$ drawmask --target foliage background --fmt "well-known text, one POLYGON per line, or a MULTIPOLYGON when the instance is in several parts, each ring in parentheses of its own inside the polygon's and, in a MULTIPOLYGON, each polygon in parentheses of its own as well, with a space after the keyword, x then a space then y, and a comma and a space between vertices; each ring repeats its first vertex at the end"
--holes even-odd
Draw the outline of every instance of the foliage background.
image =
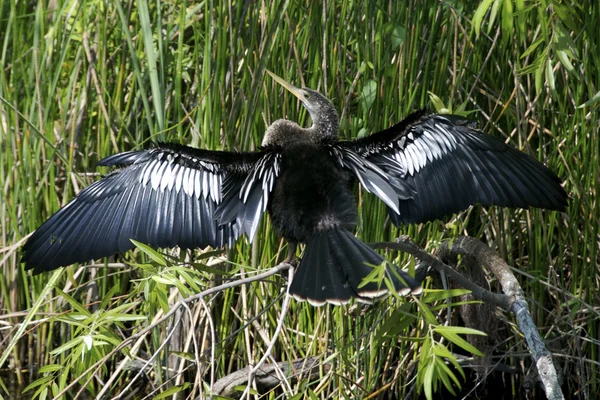
MULTIPOLYGON (((268 124, 282 116, 308 124, 307 112, 264 73, 265 67, 299 86, 314 87, 332 99, 340 112, 344 138, 356 137, 388 127, 415 109, 426 107, 468 114, 485 129, 544 162, 562 177, 572 200, 566 215, 535 210, 472 209, 444 221, 396 229, 385 222, 385 208, 370 196, 360 196, 362 226, 358 233, 364 241, 388 240, 403 232, 430 250, 442 240, 463 233, 483 239, 517 270, 530 301, 531 310, 563 374, 565 395, 592 398, 598 395, 600 238, 598 102, 600 95, 599 5, 595 2, 500 0, 468 1, 409 0, 405 2, 303 1, 246 2, 216 0, 197 2, 36 1, 1 0, 0 5, 0 216, 1 220, 0 345, 5 357, 3 388, 37 382, 29 392, 53 397, 73 383, 67 398, 80 394, 159 393, 171 388, 207 393, 212 381, 255 362, 263 355, 281 313, 282 278, 231 289, 194 305, 145 335, 138 349, 131 345, 103 359, 121 341, 140 331, 178 299, 223 281, 243 277, 276 264, 286 251, 266 222, 253 246, 242 239, 222 258, 195 256, 196 270, 161 266, 137 251, 112 259, 108 268, 71 267, 62 272, 32 277, 19 264, 19 248, 28 234, 100 174, 94 164, 106 155, 166 140, 212 149, 256 149, 268 124), (150 373, 139 379, 117 367, 126 354, 146 361, 155 353, 150 373), (145 266, 119 268, 121 261, 145 266), (100 370, 86 369, 102 359, 100 370)), ((413 302, 401 306, 391 298, 358 315, 346 307, 314 307, 293 301, 272 357, 276 362, 318 355, 324 366, 320 379, 292 384, 269 393, 269 399, 288 394, 354 398, 416 396, 419 352, 429 331, 426 323, 397 311, 419 312, 413 302)), ((506 398, 520 398, 531 361, 510 316, 502 314, 486 364, 507 366, 503 375, 488 369, 475 374, 464 359, 467 375, 488 380, 476 386, 470 378, 462 394, 493 392, 495 379, 502 379, 506 398)), ((406 256, 388 253, 399 265, 410 266, 414 263, 406 256)), ((447 312, 442 307, 436 314, 443 324, 447 312)), ((450 324, 463 323, 455 316, 450 324)))

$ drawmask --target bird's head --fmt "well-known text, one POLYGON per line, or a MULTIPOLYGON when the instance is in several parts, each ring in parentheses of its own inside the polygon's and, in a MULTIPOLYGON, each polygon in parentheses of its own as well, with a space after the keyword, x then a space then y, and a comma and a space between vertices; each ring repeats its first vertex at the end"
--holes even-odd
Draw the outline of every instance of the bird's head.
POLYGON ((337 137, 339 126, 339 118, 336 110, 331 101, 326 97, 320 93, 312 89, 306 88, 298 88, 271 72, 267 70, 271 77, 300 100, 309 113, 313 124, 312 130, 316 140, 333 138, 337 137))

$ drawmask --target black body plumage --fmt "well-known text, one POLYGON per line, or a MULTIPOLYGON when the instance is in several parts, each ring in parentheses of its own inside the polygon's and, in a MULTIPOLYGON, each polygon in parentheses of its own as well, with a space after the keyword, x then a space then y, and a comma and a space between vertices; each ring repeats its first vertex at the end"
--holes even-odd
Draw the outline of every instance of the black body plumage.
MULTIPOLYGON (((289 241, 292 249, 299 243, 306 243, 306 248, 290 289, 291 295, 316 305, 344 303, 354 297, 364 300, 382 295, 387 287, 382 283, 361 283, 374 266, 385 262, 381 256, 356 238, 351 232, 357 224, 357 207, 353 186, 356 181, 387 204, 391 218, 396 224, 426 222, 462 210, 473 204, 544 208, 554 210, 565 210, 567 196, 558 177, 541 163, 495 138, 472 128, 469 122, 459 117, 433 114, 426 111, 416 112, 391 128, 359 140, 338 141, 338 116, 331 102, 314 90, 296 88, 273 76, 301 100, 310 113, 314 126, 304 129, 290 121, 278 120, 267 129, 260 152, 241 153, 201 150, 170 144, 162 144, 147 150, 125 152, 105 158, 99 165, 119 167, 115 171, 88 187, 41 226, 25 244, 23 262, 36 273, 125 251, 132 248, 131 238, 156 247, 221 247, 232 244, 243 233, 253 240, 264 212, 269 210, 275 230, 289 241)), ((419 283, 397 267, 387 264, 387 276, 400 293, 419 293, 419 283)))

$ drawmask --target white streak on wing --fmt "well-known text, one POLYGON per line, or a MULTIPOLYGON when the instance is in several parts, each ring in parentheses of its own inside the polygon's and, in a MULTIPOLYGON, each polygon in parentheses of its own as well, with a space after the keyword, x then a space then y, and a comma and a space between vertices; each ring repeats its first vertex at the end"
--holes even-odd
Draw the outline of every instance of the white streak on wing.
POLYGON ((162 179, 162 175, 167 164, 164 162, 159 162, 156 164, 158 164, 154 171, 152 172, 151 179, 151 184, 153 189, 156 190, 159 188, 162 179))
POLYGON ((431 162, 440 157, 440 147, 437 141, 433 138, 431 134, 428 130, 424 130, 422 137, 426 144, 428 151, 428 158, 430 162, 431 162))
POLYGON ((414 141, 408 148, 409 153, 412 159, 414 170, 414 174, 417 174, 420 170, 420 163, 419 150, 414 141))
POLYGON ((147 185, 150 179, 152 172, 156 165, 157 161, 150 161, 144 168, 142 177, 141 182, 144 186, 147 185))
POLYGON ((210 179, 210 173, 205 171, 199 172, 202 177, 202 194, 206 200, 206 196, 210 193, 209 184, 208 180, 210 179))
POLYGON ((408 173, 409 169, 409 162, 408 162, 405 149, 401 150, 403 151, 398 152, 398 155, 401 161, 401 165, 403 165, 403 168, 405 172, 405 177, 408 173))
POLYGON ((412 176, 414 176, 415 169, 413 155, 411 150, 412 146, 412 142, 405 147, 404 155, 407 163, 408 173, 412 176))
POLYGON ((164 191, 166 187, 172 188, 173 184, 174 176, 173 178, 171 163, 169 162, 167 163, 166 163, 164 171, 161 179, 160 190, 164 191))
POLYGON ((222 195, 223 176, 219 174, 219 175, 216 176, 217 186, 217 188, 215 194, 216 201, 217 203, 221 203, 222 201, 222 195))
POLYGON ((399 139, 398 143, 398 147, 403 150, 406 144, 406 138, 407 137, 403 136, 399 139))
POLYGON ((422 150, 421 156, 422 168, 426 166, 427 164, 433 160, 433 158, 427 142, 424 138, 419 138, 419 142, 422 150))
POLYGON ((446 153, 448 153, 456 149, 456 144, 454 139, 450 132, 446 129, 446 127, 440 124, 435 124, 435 128, 440 132, 437 136, 441 138, 444 142, 446 146, 446 153))
POLYGON ((372 185, 372 186, 375 190, 375 194, 382 200, 391 208, 398 214, 400 214, 397 197, 395 198, 391 198, 386 195, 385 191, 384 191, 377 185, 372 185))
POLYGON ((252 224, 250 232, 248 234, 249 241, 252 242, 256 234, 259 225, 261 220, 262 213, 264 212, 263 209, 263 203, 265 203, 265 199, 266 198, 262 197, 259 202, 258 206, 256 207, 254 216, 252 218, 252 224))
POLYGON ((181 165, 177 164, 176 164, 173 169, 173 173, 175 177, 174 184, 176 192, 179 193, 181 189, 182 185, 183 173, 183 169, 184 169, 181 165))
POLYGON ((184 167, 182 182, 182 184, 185 194, 191 197, 193 194, 193 187, 191 179, 191 169, 189 168, 184 167))
POLYGON ((216 174, 212 173, 209 173, 210 181, 210 195, 212 200, 216 203, 220 203, 220 194, 221 190, 220 189, 221 185, 219 181, 220 180, 220 176, 216 174))
POLYGON ((193 170, 194 175, 193 179, 194 187, 194 194, 196 198, 196 199, 200 199, 201 195, 201 183, 202 185, 201 178, 202 172, 197 170, 193 170))
POLYGON ((413 150, 416 158, 417 164, 417 171, 420 171, 424 166, 426 162, 425 155, 425 150, 423 147, 423 143, 421 139, 417 138, 413 143, 413 150))

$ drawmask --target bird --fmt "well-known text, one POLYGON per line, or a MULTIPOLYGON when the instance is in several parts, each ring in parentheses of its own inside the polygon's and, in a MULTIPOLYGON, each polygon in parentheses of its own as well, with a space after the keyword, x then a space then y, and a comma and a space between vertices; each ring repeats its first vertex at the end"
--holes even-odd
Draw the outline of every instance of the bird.
POLYGON ((267 69, 273 79, 299 99, 308 112, 312 123, 308 128, 286 119, 275 120, 266 130, 260 148, 252 152, 218 151, 199 149, 172 143, 157 143, 148 148, 111 155, 99 161, 99 166, 112 167, 112 172, 85 188, 69 203, 54 214, 36 230, 24 245, 22 260, 34 274, 127 251, 133 247, 131 239, 159 248, 179 247, 183 249, 231 246, 242 234, 254 241, 264 213, 268 213, 275 231, 288 242, 288 260, 294 260, 298 244, 304 244, 304 250, 289 287, 289 294, 300 301, 306 301, 315 306, 345 304, 352 300, 370 302, 385 295, 390 287, 400 295, 419 294, 423 287, 411 275, 389 262, 353 234, 358 222, 356 191, 357 183, 385 203, 391 221, 396 225, 420 223, 440 219, 476 204, 517 208, 533 207, 561 211, 566 209, 568 196, 559 177, 541 162, 475 127, 471 121, 459 116, 434 113, 428 110, 415 111, 400 122, 382 131, 357 139, 341 140, 338 114, 334 105, 326 96, 311 88, 298 88, 267 69), (375 268, 382 266, 387 283, 368 278, 375 268))

